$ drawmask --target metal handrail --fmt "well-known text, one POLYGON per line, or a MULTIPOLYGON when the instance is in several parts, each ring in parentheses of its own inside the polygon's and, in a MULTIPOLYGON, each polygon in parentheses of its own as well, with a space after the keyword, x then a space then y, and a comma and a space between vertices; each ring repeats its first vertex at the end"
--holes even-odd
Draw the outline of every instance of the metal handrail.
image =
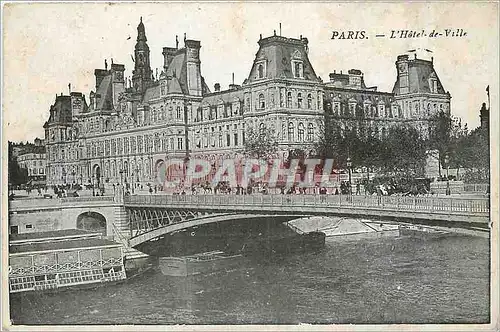
POLYGON ((489 198, 456 198, 397 196, 373 196, 339 195, 278 195, 137 195, 124 197, 124 204, 161 206, 172 205, 186 205, 221 208, 225 206, 229 208, 239 206, 270 207, 278 206, 285 207, 299 206, 308 207, 333 207, 372 208, 387 210, 399 210, 425 212, 489 213, 489 198))

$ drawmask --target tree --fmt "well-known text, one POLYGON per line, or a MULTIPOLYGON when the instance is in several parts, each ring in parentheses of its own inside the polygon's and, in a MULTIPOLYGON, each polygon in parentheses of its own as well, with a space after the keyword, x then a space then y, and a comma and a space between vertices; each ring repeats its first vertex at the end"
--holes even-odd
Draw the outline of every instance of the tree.
POLYGON ((251 126, 248 126, 245 132, 244 149, 244 154, 249 157, 260 159, 268 159, 273 158, 276 154, 278 147, 278 142, 275 135, 274 131, 269 129, 265 126, 260 127, 259 130, 257 130, 251 126))
POLYGON ((462 167, 468 169, 466 181, 469 182, 488 182, 489 180, 490 163, 489 148, 489 138, 487 132, 480 128, 477 128, 466 136, 462 137, 458 142, 456 147, 457 151, 456 153, 460 155, 460 160, 462 167))
POLYGON ((430 149, 438 150, 439 154, 438 158, 439 164, 439 175, 441 178, 441 170, 442 166, 446 164, 445 160, 450 150, 450 134, 452 121, 450 116, 443 111, 441 111, 432 117, 429 121, 429 126, 430 130, 428 143, 430 149))
POLYGON ((383 168, 386 172, 397 173, 401 174, 405 177, 410 177, 421 176, 423 173, 423 166, 425 162, 426 154, 426 143, 417 130, 411 126, 399 126, 390 129, 387 138, 382 142, 383 149, 382 158, 384 162, 383 168))
POLYGON ((17 186, 28 182, 28 171, 20 167, 17 161, 17 159, 13 154, 13 146, 12 142, 8 142, 8 182, 10 185, 17 186))

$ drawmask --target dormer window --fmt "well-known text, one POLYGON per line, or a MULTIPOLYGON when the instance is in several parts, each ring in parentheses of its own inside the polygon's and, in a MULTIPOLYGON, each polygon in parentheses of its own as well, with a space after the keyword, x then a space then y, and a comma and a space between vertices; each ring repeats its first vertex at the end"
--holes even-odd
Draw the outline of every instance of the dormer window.
POLYGON ((296 78, 303 78, 303 62, 300 60, 293 60, 292 63, 293 72, 293 76, 296 78))
POLYGON ((162 96, 165 95, 165 81, 162 81, 160 87, 160 93, 162 96))
POLYGON ((262 79, 266 77, 266 61, 264 60, 256 63, 257 69, 257 79, 262 79))
POLYGON ((437 78, 435 74, 436 73, 432 73, 429 78, 429 88, 431 93, 438 93, 438 89, 437 78))

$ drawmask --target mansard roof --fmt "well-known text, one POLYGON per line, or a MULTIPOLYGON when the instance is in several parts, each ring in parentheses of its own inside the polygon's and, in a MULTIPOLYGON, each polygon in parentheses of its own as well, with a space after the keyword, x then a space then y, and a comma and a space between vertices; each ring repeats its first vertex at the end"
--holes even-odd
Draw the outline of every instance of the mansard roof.
POLYGON ((100 95, 100 97, 97 104, 97 110, 112 110, 113 106, 112 92, 111 75, 106 75, 103 79, 96 92, 96 95, 100 95))
POLYGON ((202 106, 207 104, 212 106, 215 105, 220 104, 221 102, 225 104, 228 103, 232 103, 237 100, 242 101, 243 99, 243 91, 242 89, 239 89, 235 90, 227 90, 220 92, 212 93, 204 96, 202 102, 202 106))
POLYGON ((44 123, 44 128, 51 124, 59 123, 62 124, 70 124, 72 121, 71 96, 58 95, 60 96, 56 96, 55 104, 50 107, 50 114, 49 118, 45 124, 44 123))
MULTIPOLYGON (((431 93, 430 79, 433 77, 437 80, 437 94, 446 94, 446 92, 440 81, 440 80, 433 66, 433 61, 431 61, 416 58, 408 60, 409 91, 409 93, 431 93)), ((399 75, 394 85, 392 92, 397 95, 400 94, 400 88, 399 75)), ((409 59, 407 55, 399 56, 398 59, 402 57, 405 59, 409 59)))
POLYGON ((167 69, 166 74, 167 78, 172 78, 174 82, 177 81, 177 83, 166 84, 174 90, 172 92, 169 88, 168 92, 173 93, 188 93, 187 82, 187 77, 186 54, 186 49, 182 47, 175 55, 169 65, 167 69))
POLYGON ((262 61, 266 61, 266 69, 265 78, 270 79, 280 78, 289 79, 294 79, 292 67, 292 60, 295 59, 302 61, 303 65, 303 79, 320 82, 308 58, 308 42, 307 38, 295 39, 275 35, 259 40, 259 49, 256 55, 252 68, 248 77, 247 84, 257 80, 258 74, 258 64, 262 61))
POLYGON ((145 103, 150 102, 148 101, 152 100, 156 99, 160 97, 160 87, 159 85, 155 85, 146 89, 142 102, 145 103))

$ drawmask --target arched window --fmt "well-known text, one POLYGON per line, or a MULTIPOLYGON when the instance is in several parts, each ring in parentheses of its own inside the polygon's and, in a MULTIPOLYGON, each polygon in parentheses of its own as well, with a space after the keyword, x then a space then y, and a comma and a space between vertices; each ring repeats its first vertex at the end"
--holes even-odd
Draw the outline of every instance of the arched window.
POLYGON ((259 125, 259 133, 261 133, 261 134, 265 132, 266 128, 264 123, 262 121, 259 125))
POLYGON ((308 109, 312 109, 312 96, 313 95, 309 94, 307 96, 307 107, 308 109))
POLYGON ((304 125, 301 121, 298 125, 298 140, 299 142, 303 142, 304 141, 305 129, 304 125))
POLYGON ((287 108, 291 108, 292 106, 292 94, 293 93, 289 92, 287 94, 287 108))
POLYGON ((161 106, 160 109, 160 114, 159 116, 160 120, 165 120, 166 118, 165 110, 164 106, 161 106))
POLYGON ((165 93, 165 81, 162 81, 161 84, 161 92, 160 90, 161 95, 164 95, 165 93))
POLYGON ((264 68, 262 64, 259 64, 258 67, 258 78, 263 78, 264 76, 264 68))
POLYGON ((260 109, 264 109, 265 107, 265 103, 264 94, 260 93, 262 94, 259 94, 258 101, 259 99, 259 107, 260 109))
POLYGON ((308 125, 307 134, 307 141, 313 141, 314 137, 314 125, 313 123, 309 123, 308 125))
POLYGON ((382 137, 380 138, 385 139, 387 134, 386 132, 386 129, 383 127, 381 131, 381 135, 382 137))
POLYGON ((289 122, 288 127, 288 141, 290 142, 294 141, 294 132, 295 128, 293 122, 289 122))
POLYGON ((298 93, 297 98, 297 102, 298 108, 301 108, 302 106, 302 94, 300 93, 298 93))

